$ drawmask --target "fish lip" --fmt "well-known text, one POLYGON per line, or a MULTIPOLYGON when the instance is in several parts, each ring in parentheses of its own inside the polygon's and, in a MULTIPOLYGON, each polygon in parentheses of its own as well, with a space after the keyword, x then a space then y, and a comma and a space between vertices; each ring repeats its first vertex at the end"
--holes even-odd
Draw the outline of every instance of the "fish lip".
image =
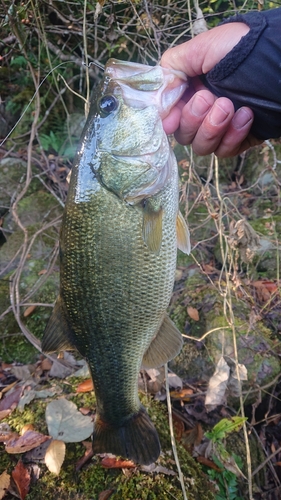
POLYGON ((121 90, 123 99, 126 104, 132 107, 145 107, 145 100, 144 93, 149 94, 149 100, 155 104, 161 119, 164 119, 169 113, 171 109, 179 100, 188 86, 187 76, 183 72, 161 67, 160 65, 152 66, 110 59, 106 65, 105 70, 105 77, 106 85, 117 84, 121 90))

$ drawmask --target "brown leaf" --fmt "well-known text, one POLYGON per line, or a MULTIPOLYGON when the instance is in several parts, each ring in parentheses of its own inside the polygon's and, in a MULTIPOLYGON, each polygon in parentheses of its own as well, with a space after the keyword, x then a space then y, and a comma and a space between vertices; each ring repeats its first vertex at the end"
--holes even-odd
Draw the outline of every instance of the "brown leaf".
POLYGON ((160 465, 155 464, 157 463, 153 463, 145 467, 144 465, 139 467, 140 470, 151 474, 163 474, 171 476, 171 475, 174 476, 178 474, 174 471, 175 470, 169 469, 160 465))
POLYGON ((199 314, 197 309, 191 306, 188 306, 187 308, 187 312, 190 317, 195 321, 199 321, 199 314))
POLYGON ((52 440, 48 448, 47 449, 45 456, 45 463, 50 472, 54 473, 55 475, 59 475, 59 473, 65 457, 66 446, 64 442, 59 440, 52 440))
POLYGON ((23 391, 23 387, 16 387, 13 392, 5 396, 0 402, 0 411, 9 409, 13 409, 16 408, 20 398, 23 391))
POLYGON ((203 456, 199 456, 196 458, 199 463, 206 466, 219 472, 222 471, 213 461, 203 456))
POLYGON ((24 459, 26 463, 33 462, 40 462, 44 461, 46 452, 50 444, 52 437, 50 440, 46 441, 38 446, 38 447, 32 449, 24 454, 24 459))
POLYGON ((136 466, 137 465, 133 462, 129 460, 126 460, 118 459, 114 457, 106 457, 102 459, 101 464, 104 468, 118 468, 116 469, 123 468, 135 468, 136 466))
POLYGON ((94 388, 93 384, 92 379, 88 379, 79 384, 76 390, 76 393, 82 393, 89 392, 94 390, 94 388))
POLYGON ((84 465, 86 463, 92 458, 94 454, 92 448, 92 443, 90 442, 83 442, 83 443, 86 448, 86 450, 84 454, 78 461, 76 464, 75 469, 77 471, 79 471, 84 465))
POLYGON ((273 293, 278 291, 278 287, 277 287, 276 283, 269 281, 263 281, 263 284, 270 293, 273 293))
POLYGON ((105 490, 99 494, 98 499, 99 500, 108 500, 114 491, 115 490, 109 489, 107 490, 105 490))
POLYGON ((184 389, 176 391, 171 391, 170 394, 171 398, 188 402, 190 401, 190 397, 189 396, 193 394, 194 391, 191 389, 187 388, 185 389, 184 389))
POLYGON ((41 362, 41 367, 42 371, 49 371, 51 368, 53 363, 52 362, 49 358, 44 358, 41 362))
POLYGON ((30 480, 30 475, 28 471, 23 464, 21 460, 20 460, 13 471, 12 472, 12 477, 17 487, 20 497, 21 500, 24 500, 29 490, 30 480))
POLYGON ((257 280, 250 283, 256 288, 256 290, 257 298, 262 302, 266 302, 271 299, 272 294, 278 292, 278 288, 277 284, 271 281, 263 280, 257 280))
POLYGON ((31 430, 27 430, 23 436, 13 437, 6 442, 5 448, 6 452, 12 454, 19 453, 23 453, 28 451, 38 446, 42 443, 50 439, 50 436, 43 435, 38 432, 31 430))
POLYGON ((80 413, 82 413, 82 415, 89 415, 87 414, 91 413, 91 409, 87 407, 83 407, 79 408, 80 413))
POLYGON ((1 410, 0 413, 0 421, 7 417, 12 411, 11 409, 7 409, 5 410, 1 410))
POLYGON ((34 425, 32 424, 25 424, 22 428, 20 432, 20 434, 21 436, 25 434, 27 431, 34 430, 34 425))
POLYGON ((197 446, 201 443, 203 436, 203 431, 202 427, 198 422, 193 429, 188 430, 183 433, 181 441, 186 450, 190 452, 195 444, 197 446))
POLYGON ((1 364, 1 368, 4 370, 11 368, 13 365, 9 363, 2 362, 1 364))
POLYGON ((42 270, 38 272, 39 277, 41 275, 45 275, 47 273, 47 269, 42 269, 42 270))
MULTIPOLYGON (((0 400, 1 399, 3 395, 16 385, 17 385, 18 381, 14 381, 16 382, 13 382, 10 384, 4 387, 1 391, 1 396, 0 400)), ((12 369, 12 366, 11 367, 12 369)))
POLYGON ((203 271, 207 274, 217 273, 218 271, 215 267, 209 264, 201 264, 203 271))
POLYGON ((180 441, 185 428, 184 426, 184 422, 179 420, 174 421, 174 417, 173 419, 173 426, 175 434, 175 437, 178 442, 180 441))
POLYGON ((32 305, 28 307, 25 310, 23 315, 25 318, 29 316, 33 313, 37 306, 36 305, 32 305))
POLYGON ((11 431, 8 425, 6 431, 5 429, 1 430, 0 435, 0 442, 4 442, 5 443, 9 440, 13 438, 19 437, 19 435, 15 432, 11 431))
POLYGON ((2 500, 2 499, 6 494, 10 484, 10 476, 5 470, 0 476, 0 500, 2 500))

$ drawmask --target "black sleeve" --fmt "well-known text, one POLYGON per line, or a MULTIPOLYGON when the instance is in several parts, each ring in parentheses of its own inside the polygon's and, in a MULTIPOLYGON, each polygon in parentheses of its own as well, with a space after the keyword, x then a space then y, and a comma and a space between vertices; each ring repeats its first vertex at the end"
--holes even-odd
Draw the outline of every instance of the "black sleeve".
POLYGON ((228 97, 232 100, 236 109, 242 106, 249 106, 254 112, 255 117, 251 131, 257 138, 264 139, 281 137, 281 8, 260 12, 253 12, 243 15, 238 15, 226 20, 223 24, 231 22, 243 22, 249 26, 250 30, 230 52, 210 71, 205 75, 201 75, 202 82, 216 95, 228 97))

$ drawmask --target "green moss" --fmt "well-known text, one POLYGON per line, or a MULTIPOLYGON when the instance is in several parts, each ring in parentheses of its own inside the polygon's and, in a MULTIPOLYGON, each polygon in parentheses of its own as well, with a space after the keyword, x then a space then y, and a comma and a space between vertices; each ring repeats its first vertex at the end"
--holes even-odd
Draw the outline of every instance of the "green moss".
MULTIPOLYGON (((83 455, 86 448, 80 443, 72 443, 66 445, 66 457, 59 476, 56 476, 48 471, 44 464, 40 464, 41 474, 37 482, 33 485, 25 500, 37 500, 41 498, 51 500, 55 497, 61 500, 88 500, 97 499, 99 494, 106 489, 113 489, 112 500, 167 500, 171 498, 183 499, 178 475, 151 474, 140 471, 139 468, 127 470, 125 475, 122 470, 106 469, 100 465, 100 458, 95 457, 77 473, 74 466, 83 455)), ((182 446, 178 445, 178 452, 189 500, 210 500, 214 498, 208 478, 202 472, 200 467, 182 446)), ((155 423, 161 443, 162 452, 158 462, 169 470, 177 472, 171 449, 170 434, 166 407, 162 404, 151 400, 147 396, 141 395, 141 399, 148 409, 151 418, 155 423)), ((12 429, 19 432, 25 424, 32 423, 37 431, 48 433, 45 421, 45 409, 47 402, 35 400, 27 406, 23 412, 15 411, 7 420, 12 429)), ((80 406, 93 406, 94 399, 92 394, 82 393, 70 398, 80 406)), ((0 472, 7 468, 11 468, 11 457, 4 452, 0 458, 0 472)))
MULTIPOLYGON (((6 333, 5 332, 1 335, 0 350, 0 359, 7 363, 11 363, 17 360, 17 362, 26 364, 34 362, 38 353, 37 349, 36 349, 27 341, 22 333, 16 334, 6 333)), ((18 325, 15 330, 19 330, 18 325)))

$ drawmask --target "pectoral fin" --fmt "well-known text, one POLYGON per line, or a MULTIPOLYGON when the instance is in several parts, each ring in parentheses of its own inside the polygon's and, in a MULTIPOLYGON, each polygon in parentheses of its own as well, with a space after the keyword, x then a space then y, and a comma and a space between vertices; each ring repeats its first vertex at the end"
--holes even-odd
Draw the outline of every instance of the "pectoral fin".
POLYGON ((160 250, 162 242, 162 227, 163 211, 162 207, 156 209, 147 201, 143 210, 143 230, 142 232, 144 241, 148 247, 153 253, 158 254, 160 250))
POLYGON ((69 349, 73 349, 67 335, 69 333, 69 329, 62 307, 61 300, 59 296, 54 307, 53 311, 46 328, 44 334, 42 341, 42 351, 46 353, 50 353, 63 350, 69 349))
POLYGON ((163 321, 158 332, 156 336, 152 341, 149 347, 145 353, 143 358, 142 365, 143 368, 155 368, 161 366, 169 361, 175 357, 180 351, 182 347, 183 342, 181 334, 171 319, 165 314, 163 321))
POLYGON ((191 249, 190 244, 190 233, 184 218, 180 211, 179 210, 176 222, 177 240, 177 245, 179 249, 183 252, 187 254, 189 254, 191 249))

